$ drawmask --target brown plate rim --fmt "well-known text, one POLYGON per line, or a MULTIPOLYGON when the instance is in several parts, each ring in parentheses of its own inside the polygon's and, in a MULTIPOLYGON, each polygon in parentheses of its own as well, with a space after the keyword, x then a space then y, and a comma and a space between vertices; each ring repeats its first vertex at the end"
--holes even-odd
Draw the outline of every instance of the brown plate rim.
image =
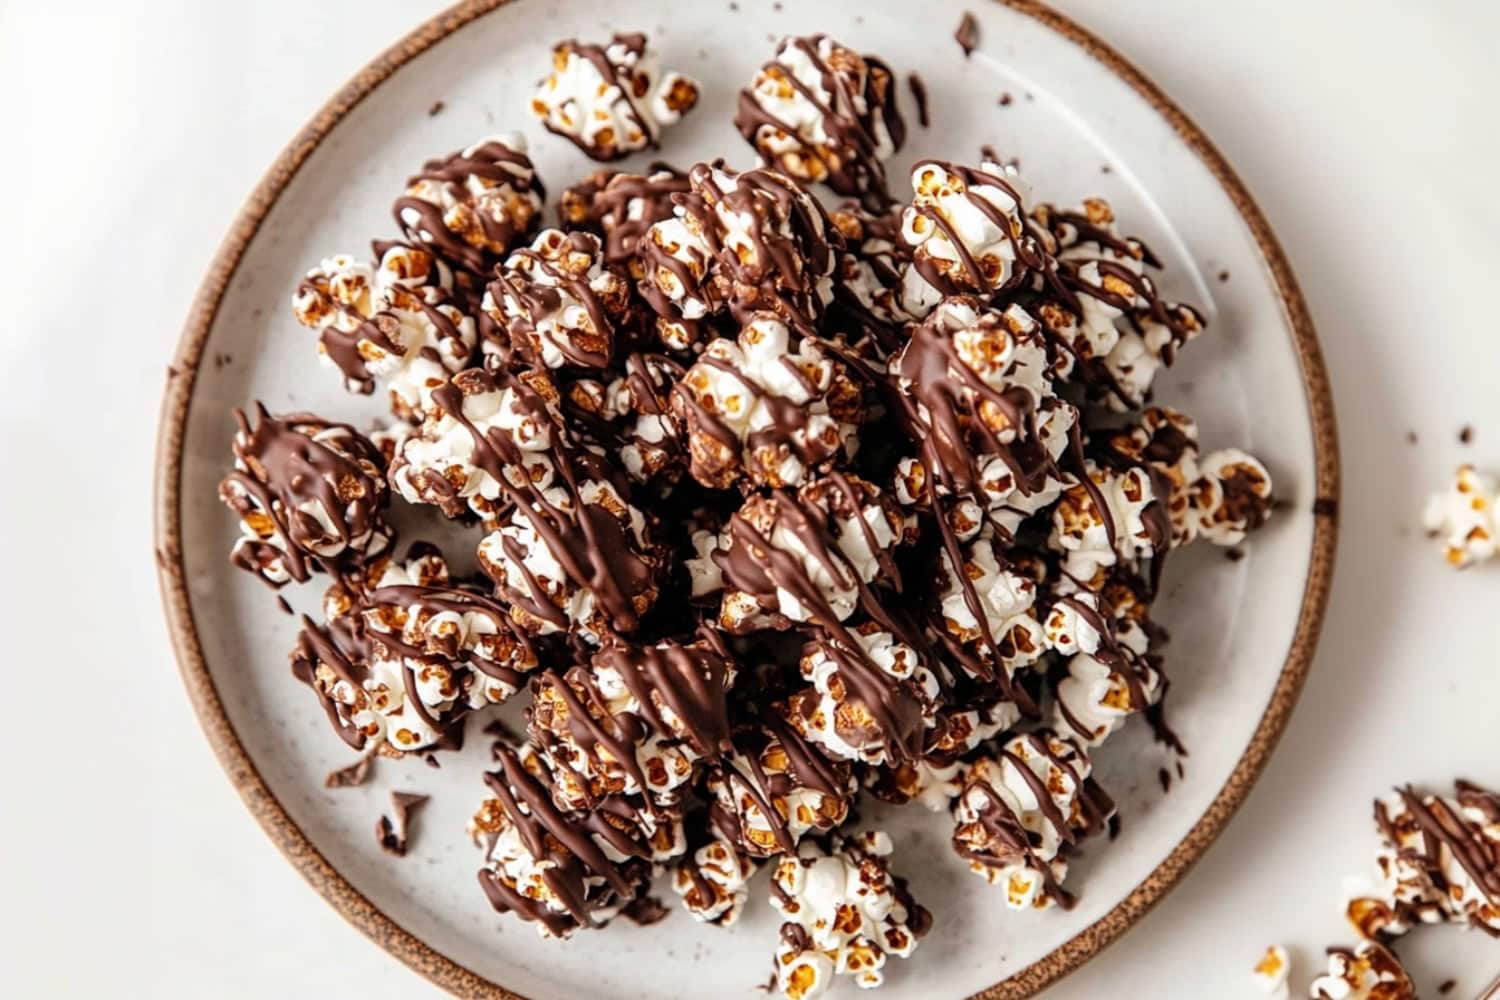
MULTIPOLYGON (((207 667, 192 611, 181 553, 181 480, 186 423, 204 347, 226 289, 266 216, 303 163, 346 114, 402 66, 475 19, 508 4, 512 0, 463 0, 419 26, 367 65, 329 100, 286 146, 236 216, 196 294, 168 374, 157 443, 154 512, 156 562, 170 636, 189 698, 216 756, 252 814, 297 871, 353 926, 416 972, 458 997, 525 999, 457 963, 402 928, 347 881, 313 845, 269 790, 231 725, 207 667)), ((1310 313, 1278 239, 1242 182, 1207 136, 1165 93, 1105 42, 1063 14, 1036 0, 995 0, 1034 19, 1078 46, 1134 89, 1166 121, 1216 178, 1248 226, 1277 288, 1292 331, 1313 426, 1318 505, 1304 595, 1290 649, 1272 696, 1243 755, 1211 804, 1173 851, 1138 885, 1103 917, 1027 968, 974 995, 970 1000, 1018 1000, 1032 995, 1086 962, 1141 919, 1217 839, 1253 786, 1285 728, 1309 671, 1324 616, 1335 556, 1340 472, 1336 426, 1330 386, 1310 313)))

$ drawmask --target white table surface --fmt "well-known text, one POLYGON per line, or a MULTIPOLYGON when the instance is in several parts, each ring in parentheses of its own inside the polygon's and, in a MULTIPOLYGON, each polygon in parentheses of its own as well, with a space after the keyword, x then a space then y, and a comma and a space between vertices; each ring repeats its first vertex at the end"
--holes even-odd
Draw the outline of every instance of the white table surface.
MULTIPOLYGON (((165 0, 136 4, 0 1, 0 219, 0 344, 6 364, 0 402, 0 559, 8 644, 0 738, 14 756, 0 799, 0 991, 18 997, 424 997, 437 991, 363 939, 301 882, 242 808, 203 740, 176 675, 159 609, 149 535, 153 441, 164 368, 199 276, 240 202, 287 138, 360 64, 440 6, 411 0, 264 0, 244 5, 165 0)), ((1268 942, 1286 941, 1306 978, 1325 945, 1349 938, 1338 913, 1341 879, 1369 863, 1369 799, 1400 781, 1442 785, 1458 774, 1500 787, 1500 568, 1451 573, 1416 528, 1422 495, 1463 458, 1500 470, 1500 331, 1492 311, 1500 267, 1500 65, 1493 57, 1500 3, 1061 0, 1057 5, 1113 42, 1181 103, 1235 163, 1284 241, 1317 319, 1337 398, 1345 476, 1340 562, 1320 655, 1288 734, 1239 818, 1191 875, 1139 927, 1047 997, 1251 997, 1246 970, 1268 942), (1464 423, 1476 430, 1471 447, 1456 441, 1464 423)), ((1454 997, 1471 997, 1500 967, 1500 942, 1445 929, 1418 935, 1409 954, 1428 987, 1455 975, 1454 997)))

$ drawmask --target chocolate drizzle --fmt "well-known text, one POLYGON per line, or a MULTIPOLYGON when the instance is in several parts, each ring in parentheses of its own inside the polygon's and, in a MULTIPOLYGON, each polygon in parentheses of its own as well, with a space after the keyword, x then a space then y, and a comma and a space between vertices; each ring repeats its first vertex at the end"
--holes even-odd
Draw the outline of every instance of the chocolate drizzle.
MULTIPOLYGON (((654 150, 658 145, 658 131, 654 118, 637 103, 646 95, 651 82, 648 76, 626 65, 618 65, 610 60, 606 46, 584 43, 571 38, 560 43, 554 48, 554 60, 558 54, 576 56, 591 63, 605 83, 616 87, 619 96, 614 103, 654 150)), ((629 155, 636 147, 622 142, 606 145, 595 145, 585 142, 579 133, 554 125, 549 114, 540 119, 548 131, 567 139, 590 158, 602 161, 616 160, 629 155)), ((608 47, 620 46, 637 61, 644 57, 647 43, 646 35, 638 33, 614 34, 608 47)))
POLYGON ((600 295, 592 287, 586 271, 581 277, 558 264, 558 257, 585 256, 592 264, 600 258, 603 249, 597 236, 583 232, 561 233, 553 229, 539 238, 556 237, 551 246, 539 250, 536 246, 514 250, 488 288, 493 301, 503 304, 504 320, 513 352, 532 366, 544 367, 540 352, 544 341, 553 344, 568 364, 597 370, 610 366, 617 326, 600 295), (587 315, 590 329, 574 326, 558 337, 538 329, 543 323, 562 324, 566 321, 565 311, 576 303, 587 315))
POLYGON ((478 198, 471 189, 471 181, 487 191, 509 188, 516 202, 533 199, 539 204, 546 192, 527 155, 496 139, 489 139, 469 149, 427 162, 407 183, 408 191, 427 181, 442 186, 450 200, 466 208, 458 212, 445 211, 444 206, 409 193, 397 198, 392 209, 395 221, 408 238, 427 245, 450 265, 484 277, 516 245, 535 228, 537 213, 532 212, 521 221, 513 205, 501 205, 498 212, 475 203, 478 198))
POLYGON ((817 91, 799 78, 792 67, 775 59, 761 67, 760 76, 793 89, 798 96, 816 109, 827 144, 818 145, 804 138, 797 127, 775 116, 761 104, 761 97, 753 87, 740 90, 735 124, 745 139, 760 152, 765 161, 792 173, 808 170, 803 164, 812 159, 821 165, 808 179, 823 180, 838 194, 864 196, 876 210, 891 202, 881 157, 900 149, 905 139, 905 124, 896 106, 896 80, 887 65, 872 56, 860 57, 822 34, 784 39, 780 51, 794 50, 810 63, 820 78, 817 91), (796 138, 802 143, 794 156, 775 152, 772 143, 796 138), (820 52, 826 42, 830 50, 830 59, 820 52), (890 142, 890 150, 882 149, 882 139, 890 142))

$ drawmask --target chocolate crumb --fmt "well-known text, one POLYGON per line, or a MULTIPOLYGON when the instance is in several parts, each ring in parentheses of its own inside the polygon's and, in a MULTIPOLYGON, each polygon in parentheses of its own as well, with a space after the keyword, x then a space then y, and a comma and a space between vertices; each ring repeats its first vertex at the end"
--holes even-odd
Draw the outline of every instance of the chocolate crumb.
POLYGON ((1471 425, 1465 425, 1459 433, 1459 440, 1462 445, 1469 445, 1472 441, 1475 434, 1471 425))
POLYGON ((1108 837, 1110 841, 1114 841, 1118 836, 1121 830, 1121 821, 1119 815, 1115 814, 1108 819, 1107 827, 1108 837))
POLYGON ((331 789, 349 787, 355 787, 365 784, 369 779, 373 771, 374 759, 373 754, 367 754, 351 765, 329 772, 324 781, 325 788, 331 789))
POLYGON ((280 609, 287 615, 294 615, 295 613, 292 607, 283 595, 277 595, 277 602, 280 609))
POLYGON ((970 56, 977 46, 979 41, 979 29, 978 24, 972 13, 966 11, 963 15, 959 26, 954 35, 955 39, 963 50, 966 58, 970 56))
POLYGON ((435 755, 429 754, 425 756, 424 761, 429 768, 436 769, 440 769, 441 766, 439 761, 435 755))
POLYGON ((980 147, 981 157, 985 160, 1000 164, 1001 158, 999 154, 991 144, 985 144, 980 147))
POLYGON ((728 5, 728 9, 732 12, 739 12, 739 4, 734 0, 730 0, 728 5))
POLYGON ((631 902, 621 911, 624 916, 638 926, 649 926, 659 922, 669 916, 669 910, 658 897, 648 895, 639 898, 631 902))
POLYGON ((1406 431, 1406 440, 1409 445, 1416 445, 1418 442, 1418 434, 1414 431, 1406 431))
POLYGON ((1180 759, 1175 762, 1175 768, 1177 776, 1180 780, 1184 775, 1184 768, 1180 759))
POLYGON ((1219 282, 1223 283, 1228 281, 1230 278, 1230 272, 1227 270, 1221 270, 1217 277, 1219 282))
POLYGON ((1243 559, 1245 555, 1243 551, 1237 548, 1231 548, 1224 551, 1224 555, 1226 559, 1232 562, 1237 562, 1243 559))
POLYGON ((1158 769, 1158 779, 1162 789, 1163 793, 1169 793, 1172 781, 1172 777, 1169 771, 1164 767, 1158 769))
POLYGON ((1315 499, 1312 509, 1312 513, 1316 516, 1336 517, 1338 512, 1338 502, 1335 498, 1323 497, 1315 499))
POLYGON ((1009 106, 1013 104, 1013 97, 1009 92, 1005 92, 1000 95, 998 103, 1003 107, 1009 106))
POLYGON ((1438 986, 1437 990, 1440 995, 1445 995, 1451 992, 1457 985, 1457 981, 1451 978, 1444 981, 1438 986))
POLYGON ((1023 96, 1025 100, 1029 102, 1034 100, 1034 95, 1030 92, 1025 92, 1023 96))
POLYGON ((410 840, 410 826, 418 809, 428 801, 429 797, 422 794, 402 792, 391 792, 392 817, 381 816, 376 825, 376 836, 380 845, 386 852, 398 857, 405 856, 410 840))
POLYGON ((780 12, 783 8, 783 4, 778 0, 772 3, 772 7, 773 11, 780 12))
POLYGON ((429 108, 427 113, 430 118, 441 113, 446 107, 445 102, 441 100, 436 100, 429 108))
POLYGON ((1102 174, 1108 174, 1112 173, 1112 167, 1107 163, 1101 165, 1100 169, 1102 174))
POLYGON ((908 75, 908 84, 917 107, 918 120, 921 128, 928 128, 930 124, 926 87, 924 82, 918 74, 914 72, 908 75))

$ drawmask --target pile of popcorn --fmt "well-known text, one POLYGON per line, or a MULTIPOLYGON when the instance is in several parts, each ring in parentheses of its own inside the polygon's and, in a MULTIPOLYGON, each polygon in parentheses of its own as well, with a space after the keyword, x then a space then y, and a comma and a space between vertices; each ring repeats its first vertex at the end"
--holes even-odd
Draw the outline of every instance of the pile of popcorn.
MULTIPOLYGON (((492 903, 557 937, 601 925, 640 900, 663 873, 695 919, 728 926, 750 905, 752 880, 766 867, 783 929, 774 950, 777 987, 796 1000, 821 994, 839 977, 878 986, 892 957, 909 957, 933 920, 891 869, 896 844, 849 821, 864 794, 945 814, 951 848, 1016 911, 1072 906, 1068 862, 1108 825, 1114 805, 1091 775, 1111 736, 1137 715, 1153 720, 1168 688, 1151 607, 1169 553, 1200 540, 1231 547, 1267 521, 1274 492, 1265 466, 1236 448, 1202 449, 1191 417, 1150 401, 1153 377, 1205 329, 1198 312, 1159 294, 1150 249, 1117 231, 1109 205, 1092 198, 1074 211, 1035 202, 1014 167, 919 160, 908 192, 892 190, 884 163, 907 139, 891 69, 822 35, 784 40, 740 97, 735 121, 760 163, 597 171, 563 192, 555 228, 544 221, 545 192, 519 135, 497 135, 423 166, 394 201, 400 238, 322 260, 296 289, 294 310, 350 390, 388 392, 392 424, 369 436, 307 414, 242 420, 222 495, 242 523, 234 560, 275 586, 326 576, 322 621, 306 620, 291 662, 351 746, 388 755, 442 750, 486 707, 520 697, 529 703, 525 740, 502 748, 470 831, 482 848, 480 883, 492 903), (396 501, 471 527, 479 573, 459 578, 433 547, 418 542, 399 560, 386 511, 396 501), (830 213, 810 188, 818 184, 854 199, 830 213)), ((530 107, 548 128, 603 162, 654 146, 698 102, 698 85, 660 67, 640 34, 597 45, 562 42, 530 107)))

